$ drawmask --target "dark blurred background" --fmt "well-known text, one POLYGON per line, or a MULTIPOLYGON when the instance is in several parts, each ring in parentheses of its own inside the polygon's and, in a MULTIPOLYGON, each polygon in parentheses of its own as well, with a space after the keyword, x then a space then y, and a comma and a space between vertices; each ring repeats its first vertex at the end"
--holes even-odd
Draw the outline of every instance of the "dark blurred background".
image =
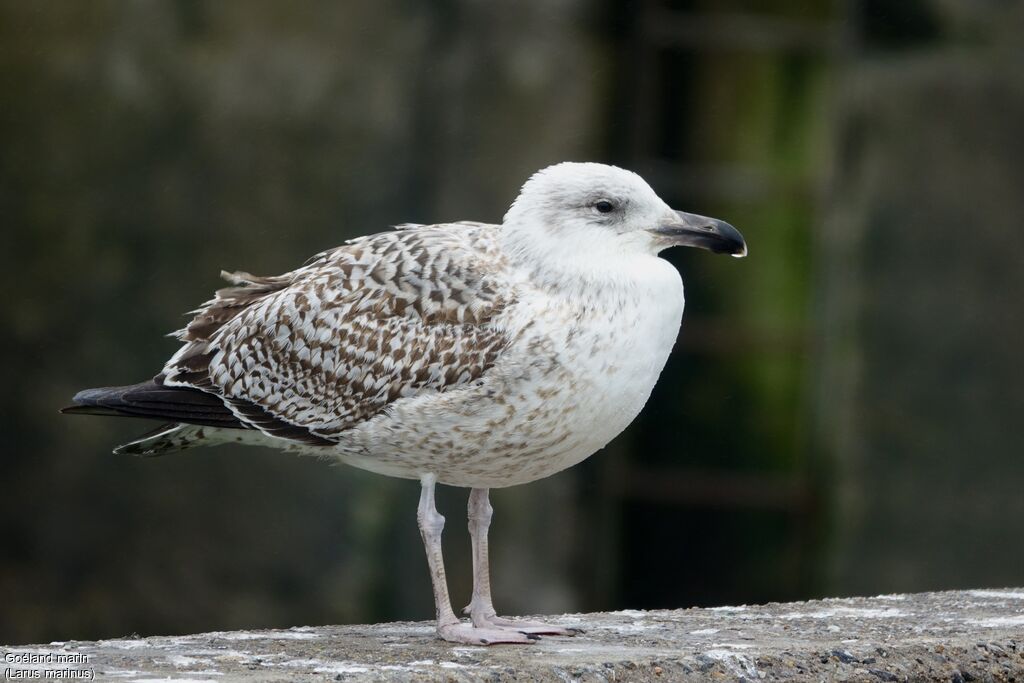
MULTIPOLYGON (((645 412, 626 433, 581 466, 532 485, 495 492, 492 544, 496 601, 504 613, 693 606, 1024 583, 1024 248, 1024 5, 1004 0, 648 0, 289 2, 0 0, 0 264, 3 273, 0 417, 0 643, 433 617, 431 593, 414 515, 419 485, 261 449, 225 447, 148 460, 113 456, 109 449, 148 428, 148 424, 56 415, 80 387, 136 382, 156 373, 176 345, 163 337, 214 290, 220 268, 275 275, 344 240, 404 221, 499 220, 526 176, 549 163, 568 159, 612 162, 638 171, 675 207, 728 219, 745 233, 752 253, 744 262, 681 250, 666 255, 684 272, 688 306, 680 341, 645 412)), ((464 491, 449 489, 442 496, 451 587, 458 607, 468 601, 470 581, 464 491)))

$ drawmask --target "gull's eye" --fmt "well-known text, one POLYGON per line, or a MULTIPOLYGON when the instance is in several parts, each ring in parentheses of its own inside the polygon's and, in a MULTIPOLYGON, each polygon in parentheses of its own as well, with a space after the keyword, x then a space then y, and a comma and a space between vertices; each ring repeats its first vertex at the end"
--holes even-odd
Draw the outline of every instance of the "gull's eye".
POLYGON ((594 204, 594 208, 601 213, 605 213, 606 214, 612 212, 616 207, 609 201, 605 200, 601 200, 594 204))

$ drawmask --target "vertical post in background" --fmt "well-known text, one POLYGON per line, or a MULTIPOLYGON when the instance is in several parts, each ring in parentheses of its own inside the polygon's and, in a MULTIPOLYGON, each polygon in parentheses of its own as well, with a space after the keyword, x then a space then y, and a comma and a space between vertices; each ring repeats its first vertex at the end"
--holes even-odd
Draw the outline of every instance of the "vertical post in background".
POLYGON ((806 598, 818 583, 814 554, 818 545, 817 472, 809 442, 808 376, 812 245, 818 213, 819 178, 825 163, 827 85, 835 65, 839 15, 833 2, 780 4, 771 12, 751 12, 743 2, 688 3, 688 9, 660 0, 645 0, 631 24, 623 91, 632 93, 628 107, 619 107, 615 128, 624 132, 619 161, 646 176, 668 202, 679 208, 722 218, 738 226, 747 238, 752 256, 739 262, 678 250, 665 255, 680 267, 687 289, 687 310, 679 343, 643 415, 626 434, 622 455, 597 461, 605 470, 603 496, 617 512, 619 566, 614 572, 615 603, 641 608, 806 598))

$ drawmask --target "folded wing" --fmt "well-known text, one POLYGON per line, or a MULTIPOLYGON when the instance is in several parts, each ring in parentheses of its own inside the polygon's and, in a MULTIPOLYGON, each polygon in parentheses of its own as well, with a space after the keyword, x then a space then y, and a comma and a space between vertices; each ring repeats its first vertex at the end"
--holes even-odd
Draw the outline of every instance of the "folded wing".
POLYGON ((165 386, 196 390, 219 397, 242 425, 267 434, 310 444, 330 444, 345 430, 380 413, 396 400, 429 391, 448 391, 478 379, 490 368, 509 341, 491 322, 515 297, 499 274, 504 265, 489 246, 489 227, 472 223, 417 227, 365 237, 320 255, 302 268, 278 277, 256 277, 245 273, 223 274, 234 286, 219 291, 176 336, 185 344, 166 365, 158 381, 165 386))

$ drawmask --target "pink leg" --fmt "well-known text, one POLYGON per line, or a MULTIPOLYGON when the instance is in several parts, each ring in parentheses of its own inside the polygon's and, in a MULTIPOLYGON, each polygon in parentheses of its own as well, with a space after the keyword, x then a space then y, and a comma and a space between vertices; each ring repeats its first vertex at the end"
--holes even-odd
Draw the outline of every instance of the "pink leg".
POLYGON ((476 624, 462 623, 454 613, 451 606, 446 580, 441 545, 441 537, 445 519, 437 512, 434 499, 435 476, 429 475, 421 479, 422 488, 417 514, 418 523, 425 546, 434 594, 437 618, 437 632, 440 638, 452 642, 477 645, 486 645, 502 643, 532 643, 536 638, 520 631, 498 628, 490 628, 476 624))
POLYGON ((469 497, 468 514, 469 527, 472 544, 473 566, 473 592, 471 602, 464 610, 471 618, 474 625, 483 628, 495 628, 532 635, 575 635, 580 631, 542 623, 498 617, 492 603, 489 575, 488 542, 488 531, 493 511, 489 501, 489 489, 472 489, 469 497))

